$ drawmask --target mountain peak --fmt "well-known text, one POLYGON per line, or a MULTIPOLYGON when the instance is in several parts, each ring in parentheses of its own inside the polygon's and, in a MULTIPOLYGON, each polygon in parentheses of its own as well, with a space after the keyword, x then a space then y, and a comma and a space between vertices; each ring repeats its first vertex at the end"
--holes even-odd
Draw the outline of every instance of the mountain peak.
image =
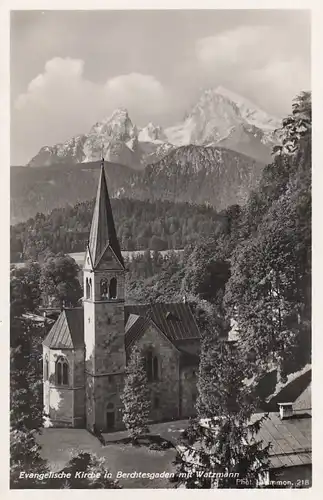
POLYGON ((111 116, 111 118, 115 116, 125 117, 128 118, 129 116, 128 111, 127 109, 123 107, 119 107, 114 110, 111 116))
POLYGON ((158 125, 153 124, 153 122, 149 122, 146 127, 145 127, 141 129, 138 137, 140 141, 145 142, 152 142, 150 141, 156 142, 156 141, 160 143, 163 142, 167 141, 167 138, 162 128, 158 125))
POLYGON ((75 163, 95 161, 101 158, 102 154, 111 161, 136 168, 143 168, 146 164, 153 163, 164 156, 175 147, 189 144, 207 146, 222 146, 247 155, 265 162, 270 161, 272 147, 279 141, 275 130, 281 126, 278 119, 272 116, 247 99, 221 85, 203 90, 199 98, 182 122, 165 130, 161 127, 151 122, 139 130, 131 120, 128 111, 125 107, 118 107, 108 116, 94 124, 87 134, 73 138, 64 143, 41 149, 29 164, 34 166, 62 162, 67 159, 75 163))

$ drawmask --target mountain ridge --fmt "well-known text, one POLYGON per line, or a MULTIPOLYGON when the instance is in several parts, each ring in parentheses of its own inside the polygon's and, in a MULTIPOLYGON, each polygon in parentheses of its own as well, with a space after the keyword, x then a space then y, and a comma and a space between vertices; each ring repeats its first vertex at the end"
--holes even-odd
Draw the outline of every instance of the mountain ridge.
POLYGON ((272 148, 279 140, 276 130, 280 125, 280 120, 270 115, 248 100, 223 87, 218 87, 214 89, 206 89, 189 111, 182 122, 166 128, 149 122, 145 127, 139 128, 132 122, 127 109, 121 107, 114 110, 112 114, 93 125, 87 133, 73 137, 62 143, 51 146, 44 146, 39 151, 29 162, 26 166, 33 167, 67 162, 79 163, 99 160, 102 156, 108 161, 128 166, 137 170, 143 169, 146 165, 160 160, 168 153, 177 147, 191 144, 207 146, 222 146, 247 155, 255 159, 265 163, 269 161, 272 148))
MULTIPOLYGON (((148 166, 142 171, 137 171, 115 163, 105 162, 106 176, 111 197, 125 197, 136 198, 140 200, 155 199, 186 202, 200 204, 208 203, 219 210, 231 204, 244 203, 247 193, 257 185, 265 164, 252 160, 247 156, 222 148, 189 145, 174 149, 160 160, 148 166)), ((70 163, 31 168, 11 167, 11 223, 16 223, 34 216, 37 212, 46 213, 55 208, 74 204, 91 199, 95 196, 100 168, 100 161, 85 163, 70 163)))

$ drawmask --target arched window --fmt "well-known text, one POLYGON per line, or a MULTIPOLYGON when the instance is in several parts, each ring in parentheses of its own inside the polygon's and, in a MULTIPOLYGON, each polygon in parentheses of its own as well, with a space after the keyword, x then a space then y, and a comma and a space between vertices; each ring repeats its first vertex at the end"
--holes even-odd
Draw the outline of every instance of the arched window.
POLYGON ((110 282, 109 289, 109 298, 112 299, 117 298, 117 281, 115 277, 113 277, 110 282))
POLYGON ((86 278, 86 299, 90 298, 90 287, 89 280, 90 279, 86 278))
POLYGON ((113 403, 111 402, 107 404, 106 409, 106 428, 109 432, 110 431, 114 430, 115 424, 115 408, 113 403))
POLYGON ((47 381, 49 377, 49 363, 47 354, 46 353, 44 364, 44 380, 47 381))
POLYGON ((100 293, 101 299, 106 299, 108 296, 108 284, 106 280, 101 280, 100 285, 100 293))
POLYGON ((145 359, 145 363, 146 371, 148 382, 150 382, 157 381, 159 377, 158 370, 158 360, 157 356, 153 356, 152 350, 150 349, 146 352, 145 359))
POLYGON ((155 356, 154 355, 153 362, 153 377, 154 381, 157 381, 158 379, 158 358, 155 356))
POLYGON ((59 385, 68 385, 69 383, 69 370, 68 363, 66 359, 61 357, 57 361, 55 367, 56 384, 59 385))
POLYGON ((89 282, 89 298, 92 298, 92 280, 90 277, 89 282))
POLYGON ((148 382, 152 382, 153 378, 153 373, 152 358, 153 360, 152 351, 150 350, 148 350, 146 354, 145 360, 146 366, 146 371, 148 382))

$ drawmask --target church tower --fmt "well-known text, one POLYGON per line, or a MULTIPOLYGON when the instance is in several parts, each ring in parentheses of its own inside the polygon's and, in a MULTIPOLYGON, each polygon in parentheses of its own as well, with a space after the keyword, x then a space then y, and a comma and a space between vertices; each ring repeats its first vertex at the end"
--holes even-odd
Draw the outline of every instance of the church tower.
POLYGON ((116 232, 106 181, 104 166, 104 160, 102 160, 100 176, 89 239, 85 260, 83 275, 84 283, 84 331, 85 353, 85 400, 86 422, 89 429, 113 430, 122 427, 122 419, 120 396, 122 389, 126 364, 124 337, 125 329, 124 310, 125 268, 116 232))

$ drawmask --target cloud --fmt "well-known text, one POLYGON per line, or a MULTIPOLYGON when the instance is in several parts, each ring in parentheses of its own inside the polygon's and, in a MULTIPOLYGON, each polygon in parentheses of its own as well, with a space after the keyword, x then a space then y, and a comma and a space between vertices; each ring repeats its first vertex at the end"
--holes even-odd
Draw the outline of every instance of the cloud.
POLYGON ((217 35, 207 37, 197 40, 196 45, 196 54, 199 61, 206 66, 214 64, 222 66, 233 65, 238 66, 254 64, 260 64, 264 56, 263 51, 264 47, 262 47, 262 53, 255 51, 252 55, 251 51, 255 49, 260 39, 266 39, 269 29, 265 27, 257 27, 241 26, 241 27, 221 33, 217 35))
POLYGON ((154 76, 135 73, 116 76, 101 84, 87 80, 84 76, 84 61, 80 59, 64 58, 56 57, 46 62, 43 72, 33 79, 29 84, 26 92, 16 98, 12 119, 13 125, 12 132, 14 144, 19 144, 20 156, 31 158, 42 146, 64 141, 74 135, 85 132, 98 120, 108 115, 117 107, 122 106, 128 108, 130 115, 135 122, 145 121, 151 118, 151 114, 162 112, 167 99, 165 90, 162 85, 154 76))
POLYGON ((246 96, 273 112, 284 114, 290 111, 292 100, 299 91, 310 87, 310 63, 308 59, 308 53, 304 58, 304 50, 297 34, 297 30, 289 30, 287 37, 284 27, 280 28, 269 26, 239 26, 238 28, 196 40, 195 49, 196 58, 201 72, 206 81, 210 82, 215 80, 246 96))
POLYGON ((165 105, 166 97, 165 91, 162 85, 154 76, 136 73, 132 73, 127 75, 122 75, 109 79, 106 84, 105 88, 108 98, 112 99, 117 106, 121 105, 132 109, 136 108, 148 107, 152 113, 160 112, 165 105))

